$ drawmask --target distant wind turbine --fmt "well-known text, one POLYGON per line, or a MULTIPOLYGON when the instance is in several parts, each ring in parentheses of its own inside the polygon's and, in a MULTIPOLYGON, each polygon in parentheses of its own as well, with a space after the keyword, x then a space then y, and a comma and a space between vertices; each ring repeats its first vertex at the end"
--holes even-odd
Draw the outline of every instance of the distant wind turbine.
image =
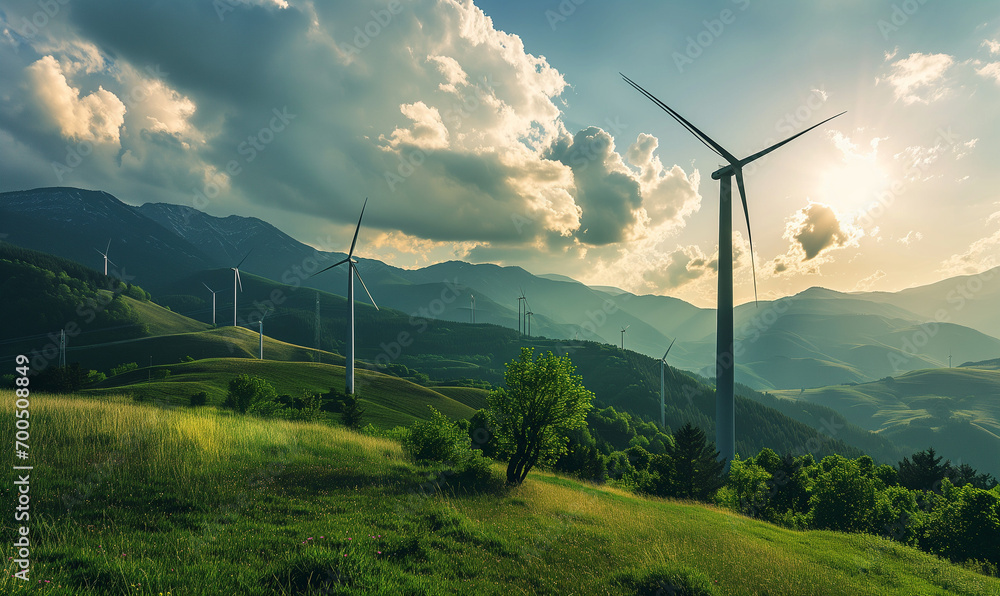
POLYGON ((109 237, 109 241, 106 248, 103 252, 95 248, 95 252, 96 251, 103 256, 104 262, 104 275, 107 276, 108 274, 108 266, 109 262, 113 265, 117 267, 117 264, 110 260, 108 256, 111 240, 109 237))
POLYGON ((630 325, 627 325, 621 329, 621 348, 623 351, 624 347, 624 340, 625 334, 630 325))
POLYGON ((525 312, 525 317, 527 325, 527 336, 531 337, 530 328, 530 324, 531 320, 530 317, 534 315, 534 313, 530 311, 525 312))
MULTIPOLYGON (((518 299, 518 310, 519 308, 518 317, 518 331, 523 335, 524 331, 522 310, 522 306, 521 302, 524 301, 526 305, 526 298, 524 295, 523 289, 520 289, 520 296, 518 299)), ((527 311, 526 307, 524 310, 527 311)))
POLYGON ((475 323, 475 296, 470 294, 471 304, 471 321, 474 325, 475 323))
POLYGON ((348 294, 347 299, 349 311, 348 322, 348 333, 345 382, 345 392, 350 395, 354 393, 354 380, 355 364, 354 360, 355 350, 354 290, 354 275, 357 277, 376 310, 379 310, 363 281, 356 267, 357 261, 352 258, 356 245, 363 215, 367 202, 366 197, 358 222, 351 246, 347 257, 340 261, 314 274, 314 276, 345 263, 349 265, 348 278, 348 294))
POLYGON ((212 295, 213 306, 212 309, 212 322, 213 328, 216 324, 216 295, 217 291, 213 290, 203 282, 203 286, 205 286, 212 295))
POLYGON ((261 317, 259 321, 259 359, 263 361, 263 321, 266 316, 273 311, 269 308, 261 317))
MULTIPOLYGON (((668 364, 667 366, 666 358, 676 339, 676 337, 671 342, 664 355, 660 360, 661 376, 661 389, 660 393, 661 409, 661 429, 665 431, 665 377, 664 373, 665 369, 670 370, 668 364)), ((671 376, 673 377, 672 371, 670 371, 671 376)))
POLYGON ((716 446, 725 462, 727 470, 735 454, 734 380, 735 362, 734 351, 733 300, 732 215, 732 177, 736 178, 747 223, 756 303, 756 283, 748 209, 744 185, 743 167, 843 113, 838 114, 784 140, 741 160, 737 158, 661 101, 626 76, 621 75, 625 81, 666 112, 716 154, 726 160, 729 164, 712 173, 712 178, 720 181, 719 271, 718 284, 716 385, 716 446))
POLYGON ((251 253, 253 249, 251 248, 244 257, 235 267, 231 268, 234 272, 234 327, 237 327, 237 284, 239 287, 239 291, 242 292, 242 285, 240 275, 239 268, 251 253))

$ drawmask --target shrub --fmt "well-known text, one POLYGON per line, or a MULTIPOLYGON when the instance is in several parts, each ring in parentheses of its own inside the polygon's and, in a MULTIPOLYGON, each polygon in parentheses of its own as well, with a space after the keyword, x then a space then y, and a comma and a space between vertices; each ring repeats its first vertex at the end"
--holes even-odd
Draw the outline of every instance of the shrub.
POLYGON ((613 579, 613 583, 625 589, 627 593, 639 596, 658 596, 662 595, 685 596, 712 596, 717 594, 708 578, 699 571, 673 563, 666 563, 639 570, 633 570, 620 573, 613 579))
POLYGON ((356 430, 360 428, 363 417, 367 409, 361 405, 360 400, 356 394, 345 395, 342 401, 340 413, 342 423, 347 427, 356 430))
POLYGON ((253 409, 255 413, 262 414, 273 409, 265 403, 271 403, 280 410, 280 404, 275 403, 276 391, 264 378, 243 374, 236 378, 230 380, 228 393, 224 405, 241 413, 246 413, 253 409))
POLYGON ((191 395, 189 405, 193 407, 203 406, 207 404, 207 393, 203 391, 191 395))
POLYGON ((138 369, 138 365, 134 361, 129 363, 124 363, 111 368, 111 376, 116 376, 120 374, 138 369))
POLYGON ((469 483, 477 487, 482 487, 493 480, 490 468, 490 461, 482 455, 481 451, 472 449, 471 440, 467 431, 431 406, 427 406, 431 409, 431 419, 414 423, 408 430, 402 440, 403 447, 409 456, 418 461, 429 461, 445 463, 459 476, 455 479, 461 483, 469 483))

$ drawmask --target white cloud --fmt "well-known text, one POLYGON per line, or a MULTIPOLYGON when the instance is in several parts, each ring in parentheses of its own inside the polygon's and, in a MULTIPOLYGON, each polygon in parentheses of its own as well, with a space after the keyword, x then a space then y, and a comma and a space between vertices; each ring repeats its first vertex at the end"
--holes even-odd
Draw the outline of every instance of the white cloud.
POLYGON ((877 82, 885 81, 893 87, 895 98, 907 104, 920 103, 927 104, 943 97, 950 91, 944 80, 945 72, 954 64, 954 58, 946 54, 932 54, 912 53, 908 57, 892 63, 890 73, 885 77, 877 80, 877 82))
POLYGON ((783 237, 790 242, 788 250, 771 261, 771 266, 767 272, 779 275, 787 275, 795 273, 818 273, 820 265, 832 260, 830 252, 850 246, 856 247, 864 231, 843 217, 833 207, 822 203, 813 202, 786 218, 783 237))
POLYGON ((921 232, 911 230, 903 237, 897 240, 898 242, 904 245, 908 246, 915 242, 922 240, 924 237, 921 232))
POLYGON ((869 291, 880 281, 888 275, 884 272, 880 268, 867 277, 859 281, 855 286, 854 291, 869 291))
POLYGON ((990 54, 995 55, 1000 54, 1000 40, 994 40, 986 39, 981 45, 981 47, 985 47, 989 49, 990 54))
POLYGON ((995 83, 1000 84, 1000 62, 993 62, 976 69, 976 73, 985 78, 992 79, 995 83))
POLYGON ((32 94, 44 116, 57 127, 61 135, 68 139, 102 142, 118 142, 119 130, 124 122, 125 106, 117 96, 101 87, 86 96, 81 96, 79 89, 71 87, 58 61, 49 54, 32 64, 26 69, 27 83, 32 94))
POLYGON ((965 252, 953 255, 944 261, 940 270, 949 275, 975 274, 1000 265, 1000 229, 991 235, 974 241, 965 252))

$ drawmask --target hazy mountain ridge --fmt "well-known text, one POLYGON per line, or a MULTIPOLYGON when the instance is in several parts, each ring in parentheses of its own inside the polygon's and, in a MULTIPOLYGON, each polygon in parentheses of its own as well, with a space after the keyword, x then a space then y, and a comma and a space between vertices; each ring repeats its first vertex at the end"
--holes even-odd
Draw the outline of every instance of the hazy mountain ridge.
MULTIPOLYGON (((219 290, 219 306, 233 303, 228 288, 233 276, 227 269, 254 248, 241 270, 295 286, 307 286, 342 295, 346 293, 346 269, 338 268, 313 278, 310 274, 343 258, 345 253, 317 251, 258 218, 233 216, 218 218, 184 206, 159 203, 130 208, 107 193, 54 188, 0 194, 0 212, 7 216, 33 219, 36 223, 9 240, 96 266, 102 258, 88 259, 86 244, 104 244, 97 239, 113 236, 111 255, 140 284, 153 291, 184 292, 205 299, 203 287, 176 283, 206 269, 221 269, 210 279, 198 279, 219 290), (158 229, 147 234, 156 250, 117 252, 140 241, 121 229, 126 218, 137 229, 158 229), (46 224, 59 230, 59 242, 40 241, 46 224), (82 202, 85 217, 74 225, 65 224, 82 202)), ((794 388, 867 381, 910 370, 946 365, 951 354, 955 362, 981 361, 1000 356, 1000 340, 959 324, 934 324, 934 299, 948 300, 947 289, 972 283, 965 277, 894 294, 878 293, 849 294, 816 287, 779 300, 739 305, 735 312, 736 337, 742 351, 737 358, 737 380, 758 389, 794 388)), ((455 321, 470 321, 471 294, 477 297, 476 321, 517 329, 518 298, 523 290, 533 312, 532 335, 620 344, 625 326, 624 346, 658 359, 672 340, 678 339, 670 355, 671 364, 712 377, 715 354, 715 310, 697 307, 674 297, 633 294, 610 288, 593 288, 559 275, 535 276, 519 267, 449 261, 414 270, 399 269, 376 260, 360 258, 358 268, 377 303, 409 313, 455 321)), ((990 311, 976 312, 970 319, 999 319, 990 311)), ((357 252, 364 254, 364 229, 357 252)), ((972 310, 956 311, 955 322, 972 310)), ((356 298, 368 302, 360 287, 356 298)), ((977 296, 989 295, 985 284, 977 296)))

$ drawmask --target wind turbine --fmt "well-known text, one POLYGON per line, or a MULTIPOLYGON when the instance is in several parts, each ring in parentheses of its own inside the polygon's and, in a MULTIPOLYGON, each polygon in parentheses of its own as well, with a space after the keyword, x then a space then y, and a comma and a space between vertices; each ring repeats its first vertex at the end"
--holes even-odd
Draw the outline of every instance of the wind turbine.
POLYGON ((354 361, 355 347, 354 294, 354 275, 357 277, 376 310, 378 308, 359 273, 356 266, 357 261, 352 258, 356 245, 363 215, 367 202, 366 197, 358 222, 348 256, 344 259, 314 274, 314 276, 345 263, 349 265, 348 278, 348 293, 347 300, 349 309, 345 383, 345 392, 349 395, 354 394, 354 377, 355 365, 354 361))
POLYGON ((525 317, 527 325, 527 336, 531 337, 530 330, 530 321, 531 321, 530 317, 534 315, 534 313, 530 311, 525 312, 525 317))
POLYGON ((524 296, 523 289, 520 289, 521 296, 518 299, 518 307, 519 311, 518 318, 518 330, 523 336, 524 330, 522 308, 521 302, 524 301, 525 305, 524 311, 527 311, 526 304, 526 297, 524 296))
POLYGON ((109 237, 109 241, 106 248, 103 252, 95 248, 95 252, 96 251, 103 256, 104 262, 104 275, 107 276, 108 274, 108 262, 117 267, 117 264, 110 260, 108 256, 111 240, 109 237))
POLYGON ((471 320, 474 325, 475 323, 475 299, 474 295, 470 294, 471 304, 471 320))
POLYGON ((621 348, 623 351, 624 347, 624 337, 627 330, 630 326, 629 324, 621 329, 622 338, 621 339, 621 348))
POLYGON ((244 257, 235 267, 231 268, 234 272, 234 327, 237 327, 237 283, 239 286, 239 291, 242 292, 242 287, 239 268, 253 250, 252 247, 244 257))
POLYGON ((736 179, 747 223, 756 302, 756 282, 752 251, 752 236, 750 230, 748 208, 744 186, 743 167, 817 127, 843 114, 842 112, 784 140, 741 160, 737 158, 657 98, 627 77, 622 75, 624 80, 666 112, 716 154, 725 159, 729 163, 712 173, 712 178, 720 181, 719 264, 717 318, 716 399, 716 446, 719 450, 720 458, 724 458, 727 470, 735 454, 734 380, 735 362, 734 353, 732 227, 732 177, 736 179))
POLYGON ((259 359, 263 361, 263 321, 266 316, 273 311, 269 308, 261 317, 259 321, 259 359))
POLYGON ((216 324, 216 295, 217 291, 213 290, 203 282, 203 286, 205 286, 212 295, 213 302, 212 317, 212 322, 213 328, 216 324))
MULTIPOLYGON (((661 389, 660 393, 661 403, 661 429, 665 431, 665 377, 664 373, 665 369, 670 370, 668 364, 667 366, 666 357, 676 340, 676 336, 671 342, 664 355, 660 360, 661 376, 661 389)), ((670 371, 671 376, 673 377, 672 371, 670 371)))

